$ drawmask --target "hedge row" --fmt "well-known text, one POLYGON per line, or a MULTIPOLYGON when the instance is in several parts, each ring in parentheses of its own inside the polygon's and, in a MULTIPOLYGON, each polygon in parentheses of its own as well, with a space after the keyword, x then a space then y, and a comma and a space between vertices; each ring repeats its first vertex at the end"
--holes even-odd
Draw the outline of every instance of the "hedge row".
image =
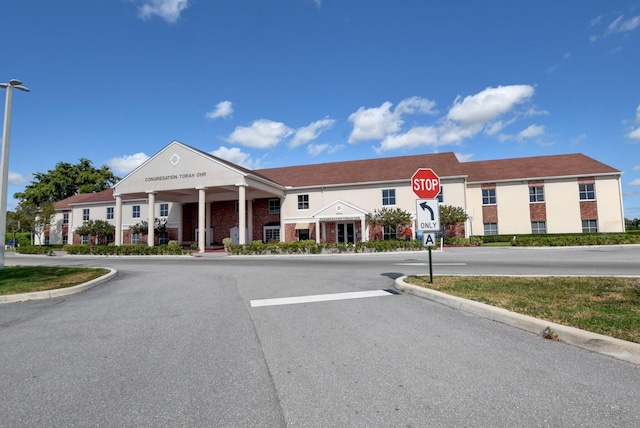
POLYGON ((255 241, 250 244, 229 244, 225 242, 225 248, 228 253, 234 255, 254 255, 277 254, 319 254, 352 253, 383 252, 402 250, 412 251, 425 249, 421 242, 414 240, 410 241, 394 240, 382 240, 352 243, 318 243, 314 240, 304 240, 302 241, 264 243, 261 241, 255 241))
POLYGON ((193 249, 183 249, 180 245, 174 244, 153 246, 141 245, 135 245, 128 244, 119 246, 111 245, 65 245, 64 250, 71 255, 188 255, 192 253, 193 249))
POLYGON ((519 235, 511 238, 511 245, 516 246, 578 246, 601 245, 640 244, 640 235, 636 234, 616 233, 606 234, 594 233, 592 234, 547 235, 519 235))

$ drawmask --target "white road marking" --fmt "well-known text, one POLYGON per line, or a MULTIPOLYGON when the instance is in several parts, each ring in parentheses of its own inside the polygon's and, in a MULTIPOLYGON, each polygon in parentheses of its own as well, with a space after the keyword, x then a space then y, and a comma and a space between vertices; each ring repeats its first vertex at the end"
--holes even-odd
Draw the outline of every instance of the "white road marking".
POLYGON ((250 307, 257 307, 306 303, 342 300, 364 298, 373 297, 390 296, 394 294, 384 290, 372 290, 370 291, 366 291, 328 294, 281 298, 277 298, 256 300, 250 300, 250 307))
MULTIPOLYGON (((426 266, 429 264, 425 262, 416 262, 414 263, 395 263, 395 265, 402 266, 426 266)), ((432 263, 432 266, 466 266, 466 263, 432 263)))

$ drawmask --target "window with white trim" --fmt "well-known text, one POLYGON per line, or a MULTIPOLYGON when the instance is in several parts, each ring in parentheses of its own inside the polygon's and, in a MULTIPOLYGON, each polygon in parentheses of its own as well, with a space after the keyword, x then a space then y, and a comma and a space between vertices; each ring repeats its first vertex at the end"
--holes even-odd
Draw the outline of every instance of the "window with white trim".
POLYGON ((63 216, 63 224, 68 224, 69 222, 69 215, 68 213, 64 213, 63 216))
POLYGON ((443 188, 441 184, 440 191, 436 197, 439 203, 443 203, 443 188))
POLYGON ((106 212, 106 218, 107 220, 112 219, 114 219, 114 207, 107 207, 106 212))
POLYGON ((132 218, 140 218, 140 206, 138 205, 133 205, 132 208, 132 218))
POLYGON ((496 189, 482 189, 482 205, 495 205, 497 202, 496 193, 496 189))
POLYGON ((579 194, 580 200, 594 200, 596 199, 595 194, 595 187, 594 183, 587 183, 585 184, 579 184, 579 194))
POLYGON ((309 197, 308 193, 303 195, 298 195, 298 210, 308 210, 309 208, 309 197))
POLYGON ((382 192, 382 205, 384 206, 391 205, 395 205, 396 203, 396 196, 395 189, 383 189, 382 192))
POLYGON ((81 243, 84 245, 88 245, 89 243, 89 235, 86 234, 81 236, 81 243))
POLYGON ((298 239, 299 241, 308 240, 310 239, 310 230, 308 229, 299 229, 297 230, 298 234, 298 239))
POLYGON ((534 234, 546 234, 547 232, 546 225, 546 221, 532 221, 531 224, 531 233, 534 234))
POLYGON ((140 233, 132 233, 131 238, 131 243, 134 244, 139 244, 140 242, 140 233))
POLYGON ((160 217, 168 217, 169 213, 169 204, 167 203, 161 203, 160 206, 160 217))
POLYGON ((529 187, 529 193, 530 203, 544 202, 544 187, 542 186, 531 186, 533 187, 529 187))
POLYGON ((90 219, 90 211, 87 207, 87 209, 83 209, 83 221, 86 221, 90 219))
POLYGON ((281 203, 280 199, 269 199, 268 203, 269 205, 269 214, 278 214, 280 213, 281 203))
POLYGON ((498 227, 497 223, 493 222, 488 222, 490 223, 484 223, 484 235, 497 235, 498 233, 498 227))
POLYGON ((585 233, 594 233, 598 232, 598 221, 595 219, 589 219, 585 220, 582 220, 582 232, 585 233))
POLYGON ((264 242, 266 243, 274 241, 276 242, 280 241, 280 226, 264 226, 263 229, 264 242))

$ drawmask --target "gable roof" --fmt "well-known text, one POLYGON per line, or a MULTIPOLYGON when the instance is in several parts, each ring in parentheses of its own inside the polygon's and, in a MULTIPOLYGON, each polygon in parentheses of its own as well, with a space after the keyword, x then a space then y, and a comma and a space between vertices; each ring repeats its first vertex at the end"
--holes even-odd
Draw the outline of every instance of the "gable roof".
POLYGON ((556 155, 481 161, 465 162, 460 165, 467 175, 467 182, 489 182, 519 179, 538 179, 554 177, 572 177, 622 173, 618 170, 580 153, 556 155))
POLYGON ((72 205, 80 204, 85 203, 96 203, 108 201, 115 201, 113 194, 113 189, 111 188, 100 192, 92 193, 88 193, 78 194, 68 198, 62 200, 55 203, 54 206, 56 210, 70 209, 72 205))
POLYGON ((285 186, 299 187, 329 185, 392 181, 404 180, 409 181, 411 176, 420 168, 432 168, 437 175, 443 178, 466 175, 453 151, 442 153, 406 156, 326 163, 255 170, 254 172, 270 180, 285 186))

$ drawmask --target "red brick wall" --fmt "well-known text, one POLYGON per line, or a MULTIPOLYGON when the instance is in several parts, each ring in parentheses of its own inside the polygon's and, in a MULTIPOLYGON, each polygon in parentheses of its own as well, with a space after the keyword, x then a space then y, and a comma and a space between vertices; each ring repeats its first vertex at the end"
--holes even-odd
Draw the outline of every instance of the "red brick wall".
POLYGON ((498 221, 498 214, 497 205, 487 205, 489 206, 484 206, 482 207, 483 217, 483 223, 497 223, 498 221))
POLYGON ((546 203, 530 203, 530 221, 547 221, 546 210, 546 203))
POLYGON ((597 201, 580 201, 580 209, 581 219, 584 220, 590 219, 588 220, 598 219, 597 201))
MULTIPOLYGON (((269 199, 258 199, 253 202, 252 210, 253 212, 253 240, 264 240, 263 231, 263 227, 270 223, 280 223, 280 214, 269 214, 269 199)), ((286 230, 285 235, 286 237, 286 230)))
MULTIPOLYGON (((224 201, 222 202, 215 202, 211 204, 211 219, 213 231, 213 243, 221 244, 224 238, 230 237, 230 228, 239 227, 239 214, 236 210, 236 206, 235 201, 224 201)), ((197 211, 195 219, 197 225, 197 211)))

